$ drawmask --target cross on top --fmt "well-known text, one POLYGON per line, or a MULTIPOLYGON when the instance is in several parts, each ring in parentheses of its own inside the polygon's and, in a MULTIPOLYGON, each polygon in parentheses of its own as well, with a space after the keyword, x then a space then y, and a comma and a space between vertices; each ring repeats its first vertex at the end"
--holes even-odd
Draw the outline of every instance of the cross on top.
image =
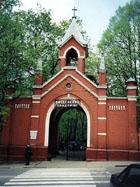
POLYGON ((74 12, 74 14, 72 18, 75 18, 76 19, 75 13, 77 10, 74 6, 74 9, 72 9, 74 12))

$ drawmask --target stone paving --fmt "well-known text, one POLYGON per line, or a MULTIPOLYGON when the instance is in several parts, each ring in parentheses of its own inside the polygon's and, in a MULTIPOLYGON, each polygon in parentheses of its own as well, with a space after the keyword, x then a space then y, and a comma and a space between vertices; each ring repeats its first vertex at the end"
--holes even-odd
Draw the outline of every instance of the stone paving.
POLYGON ((132 163, 140 163, 140 162, 136 161, 96 161, 92 162, 80 161, 70 161, 62 160, 55 158, 56 159, 52 159, 52 161, 40 161, 30 162, 30 165, 28 166, 26 166, 24 162, 0 162, 0 168, 6 167, 21 168, 54 168, 88 168, 107 167, 105 168, 112 167, 125 167, 132 163))

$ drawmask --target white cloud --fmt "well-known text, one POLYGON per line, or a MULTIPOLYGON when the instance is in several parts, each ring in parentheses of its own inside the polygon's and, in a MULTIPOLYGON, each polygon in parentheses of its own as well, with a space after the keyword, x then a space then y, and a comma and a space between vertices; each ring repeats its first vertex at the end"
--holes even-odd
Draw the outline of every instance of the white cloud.
POLYGON ((32 10, 36 11, 37 5, 38 4, 39 4, 44 8, 47 10, 51 9, 53 18, 55 21, 59 21, 63 19, 69 19, 71 18, 73 14, 72 9, 74 6, 74 0, 22 0, 20 1, 24 4, 23 5, 21 8, 25 10, 30 9, 34 9, 32 10))

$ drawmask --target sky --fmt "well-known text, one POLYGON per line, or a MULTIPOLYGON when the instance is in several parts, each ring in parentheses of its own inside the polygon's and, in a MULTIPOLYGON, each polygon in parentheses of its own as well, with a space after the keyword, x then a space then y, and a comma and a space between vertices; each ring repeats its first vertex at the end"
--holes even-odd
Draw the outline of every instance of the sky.
POLYGON ((26 10, 29 9, 33 9, 35 12, 37 9, 37 4, 39 4, 44 8, 47 10, 51 10, 54 22, 58 22, 63 19, 69 20, 68 19, 72 18, 73 14, 72 10, 75 6, 77 10, 76 12, 76 16, 83 20, 83 27, 87 34, 91 40, 91 44, 95 46, 101 39, 103 33, 107 28, 108 27, 110 18, 115 15, 115 11, 117 10, 119 6, 125 6, 126 3, 132 1, 130 0, 19 0, 21 1, 23 5, 20 9, 26 10))

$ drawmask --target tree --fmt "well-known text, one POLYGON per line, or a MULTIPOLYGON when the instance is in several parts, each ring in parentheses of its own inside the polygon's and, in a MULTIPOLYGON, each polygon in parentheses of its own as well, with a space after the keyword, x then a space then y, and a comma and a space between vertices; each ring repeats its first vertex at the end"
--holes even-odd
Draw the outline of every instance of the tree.
POLYGON ((2 5, 2 1, 4 0, 0 0, 0 9, 2 5))
POLYGON ((16 91, 13 95, 13 97, 17 97, 21 95, 25 95, 27 93, 31 90, 31 86, 33 82, 34 75, 32 74, 33 70, 36 70, 36 64, 32 61, 26 58, 26 49, 27 51, 26 41, 24 35, 24 27, 20 21, 20 18, 17 13, 13 12, 13 7, 17 5, 20 2, 15 0, 8 1, 10 0, 4 0, 6 1, 2 1, 2 3, 0 11, 0 47, 1 45, 0 52, 0 127, 4 122, 4 120, 8 111, 7 105, 8 103, 6 99, 8 96, 8 91, 9 87, 15 89, 16 91))
POLYGON ((6 0, 1 2, 0 17, 0 46, 1 44, 0 53, 0 125, 2 124, 5 118, 8 111, 7 104, 6 99, 8 96, 8 88, 11 87, 16 90, 12 97, 16 98, 22 95, 32 95, 32 88, 35 74, 38 70, 38 65, 40 61, 42 61, 44 78, 44 81, 48 80, 51 77, 58 71, 58 42, 62 34, 62 29, 52 22, 51 17, 51 13, 40 7, 38 7, 38 12, 36 13, 31 10, 27 11, 21 11, 17 12, 13 11, 13 7, 19 4, 18 0, 6 0))
POLYGON ((59 27, 54 23, 52 23, 51 17, 51 13, 49 10, 48 12, 40 7, 38 7, 38 12, 36 13, 31 10, 27 11, 23 11, 18 13, 22 23, 24 26, 24 30, 23 30, 25 38, 26 44, 26 59, 36 63, 37 65, 39 61, 41 61, 43 68, 43 75, 44 81, 48 80, 51 77, 56 73, 56 68, 58 64, 58 43, 57 45, 59 34, 59 27))
POLYGON ((20 0, 0 0, 0 6, 1 12, 6 13, 10 15, 12 12, 14 7, 16 6, 20 6, 21 4, 20 0))
MULTIPOLYGON (((0 124, 2 124, 8 110, 7 105, 6 99, 8 95, 8 87, 11 87, 16 90, 12 97, 16 98, 22 95, 32 95, 32 87, 35 75, 38 70, 38 64, 41 63, 43 70, 43 76, 44 82, 48 80, 58 72, 59 53, 59 42, 62 38, 64 36, 65 32, 72 20, 67 20, 69 21, 62 20, 59 25, 52 22, 51 16, 51 12, 46 10, 39 6, 37 12, 33 12, 32 10, 24 11, 13 11, 13 7, 18 5, 21 3, 17 0, 4 0, 1 2, 0 17, 0 46, 1 44, 0 53, 0 103, 0 124)), ((79 19, 77 19, 77 23, 82 26, 82 21, 79 19)), ((85 35, 85 33, 82 29, 82 34, 85 35)))
POLYGON ((88 57, 86 60, 85 67, 86 73, 85 73, 88 78, 95 83, 98 84, 99 80, 99 70, 101 59, 99 54, 98 53, 94 53, 92 49, 91 51, 90 49, 88 57))
POLYGON ((107 77, 107 84, 108 88, 107 92, 109 96, 126 96, 126 81, 131 77, 135 79, 138 87, 137 94, 138 95, 140 95, 140 89, 139 91, 140 85, 140 0, 134 0, 129 3, 128 3, 123 7, 119 7, 115 15, 110 21, 109 25, 107 29, 104 33, 102 39, 99 44, 98 46, 100 50, 102 50, 105 54, 106 67, 108 76, 107 77))
POLYGON ((131 77, 135 78, 136 81, 138 86, 140 86, 140 64, 139 66, 140 60, 140 2, 139 0, 135 0, 130 2, 130 4, 127 3, 125 7, 119 7, 119 8, 116 12, 116 14, 110 21, 109 27, 107 29, 104 33, 102 39, 99 44, 98 47, 99 45, 100 50, 105 51, 104 52, 106 56, 106 63, 108 74, 108 82, 111 83, 110 88, 110 90, 108 90, 108 94, 111 95, 124 95, 126 89, 125 82, 131 77))
POLYGON ((59 134, 59 142, 60 144, 63 140, 64 142, 71 141, 79 141, 84 144, 86 142, 87 136, 87 121, 86 116, 84 112, 78 109, 74 108, 72 109, 70 109, 64 112, 61 117, 58 124, 59 134))

